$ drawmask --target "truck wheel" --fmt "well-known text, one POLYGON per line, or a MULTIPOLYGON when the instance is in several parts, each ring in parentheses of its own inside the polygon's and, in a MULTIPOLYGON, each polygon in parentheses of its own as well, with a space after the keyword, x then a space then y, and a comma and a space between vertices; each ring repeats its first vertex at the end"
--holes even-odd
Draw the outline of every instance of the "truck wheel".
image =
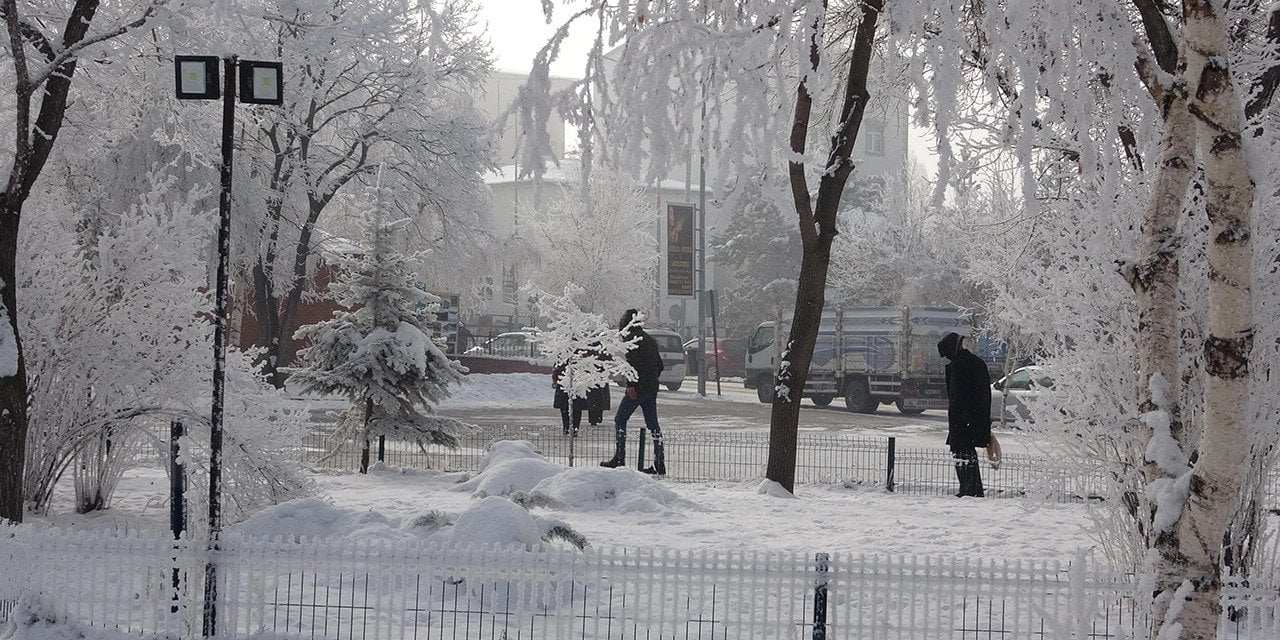
POLYGON ((718 367, 714 364, 712 364, 707 367, 706 379, 710 381, 718 381, 720 378, 720 373, 718 367))
POLYGON ((831 395, 815 395, 810 398, 814 405, 821 407, 829 406, 835 397, 831 395))
POLYGON ((758 379, 756 387, 758 399, 761 403, 768 404, 773 404, 775 393, 775 383, 772 376, 763 376, 758 379))
POLYGON ((854 379, 847 383, 845 389, 845 398, 847 410, 860 413, 874 413, 879 403, 870 393, 867 381, 862 379, 854 379))
POLYGON ((910 409, 904 408, 902 399, 897 399, 894 403, 899 412, 904 415, 913 416, 922 414, 925 409, 910 409))
POLYGON ((681 388, 682 382, 673 382, 671 383, 667 383, 666 386, 670 391, 677 391, 681 388))

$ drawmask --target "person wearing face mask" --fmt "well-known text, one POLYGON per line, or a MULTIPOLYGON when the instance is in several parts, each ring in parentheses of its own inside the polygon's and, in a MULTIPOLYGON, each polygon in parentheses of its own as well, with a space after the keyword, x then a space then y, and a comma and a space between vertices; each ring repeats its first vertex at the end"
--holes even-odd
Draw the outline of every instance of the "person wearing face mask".
POLYGON ((948 399, 948 436, 946 441, 952 452, 960 487, 957 497, 984 497, 984 492, 976 449, 989 447, 991 438, 990 395, 990 376, 985 362, 962 346, 963 337, 951 331, 937 343, 939 355, 949 361, 945 368, 948 399))
POLYGON ((664 367, 657 343, 642 327, 639 322, 633 322, 638 314, 637 309, 628 309, 619 321, 618 330, 624 333, 623 339, 635 341, 635 345, 626 355, 626 360, 636 372, 636 379, 628 380, 625 394, 620 402, 615 418, 615 452, 612 458, 599 464, 604 467, 613 468, 624 466, 625 460, 627 422, 638 407, 642 411, 646 426, 652 437, 654 458, 652 466, 644 469, 645 474, 666 475, 664 444, 657 416, 656 401, 659 385, 659 376, 664 367))

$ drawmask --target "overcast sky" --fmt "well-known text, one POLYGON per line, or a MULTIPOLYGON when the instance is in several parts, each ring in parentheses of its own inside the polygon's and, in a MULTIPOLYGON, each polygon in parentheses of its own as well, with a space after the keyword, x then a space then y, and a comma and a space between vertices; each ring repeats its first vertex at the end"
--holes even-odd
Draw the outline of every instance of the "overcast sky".
MULTIPOLYGON (((545 44, 558 25, 563 23, 572 13, 557 0, 553 26, 546 24, 539 0, 479 0, 481 23, 486 25, 496 58, 497 69, 528 73, 534 54, 545 44)), ((591 43, 590 22, 585 22, 571 34, 570 39, 562 48, 560 57, 551 69, 554 76, 581 77, 583 62, 591 43)))

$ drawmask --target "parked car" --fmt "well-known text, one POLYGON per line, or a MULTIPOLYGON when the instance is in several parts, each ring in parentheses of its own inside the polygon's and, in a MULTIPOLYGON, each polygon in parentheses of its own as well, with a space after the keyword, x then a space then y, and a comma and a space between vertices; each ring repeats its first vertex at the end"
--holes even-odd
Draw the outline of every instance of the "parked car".
POLYGON ((688 365, 688 375, 696 375, 703 362, 707 362, 707 380, 717 381, 722 377, 743 377, 745 373, 745 362, 747 347, 747 340, 740 338, 720 338, 713 349, 713 341, 708 338, 705 342, 705 353, 701 355, 697 352, 697 338, 685 342, 684 348, 688 365))
POLYGON ((536 332, 523 331, 502 333, 465 351, 465 355, 488 355, 506 357, 531 358, 538 358, 542 356, 536 332))
POLYGON ((675 391, 679 389, 684 380, 687 371, 686 356, 683 346, 683 339, 677 332, 659 329, 645 329, 656 341, 664 365, 664 369, 659 378, 660 382, 670 390, 675 391))
POLYGON ((1042 395, 1053 387, 1053 379, 1039 366, 1028 366, 1016 369, 1008 375, 991 384, 991 416, 994 423, 1017 420, 1031 421, 1030 406, 1036 402, 1042 395))

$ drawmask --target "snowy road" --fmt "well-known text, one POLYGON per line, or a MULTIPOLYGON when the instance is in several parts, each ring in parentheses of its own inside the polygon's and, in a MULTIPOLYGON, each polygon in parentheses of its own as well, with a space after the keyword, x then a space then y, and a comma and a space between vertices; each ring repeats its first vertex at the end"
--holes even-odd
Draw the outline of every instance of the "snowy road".
MULTIPOLYGON (((714 428, 737 429, 768 429, 770 406, 759 403, 754 390, 744 389, 739 381, 722 385, 723 396, 716 397, 714 384, 709 385, 707 398, 697 396, 693 380, 679 391, 661 391, 658 398, 659 416, 665 429, 703 429, 714 428)), ((800 427, 807 431, 852 432, 880 435, 935 433, 945 441, 946 419, 944 412, 932 412, 910 417, 902 415, 894 407, 884 406, 875 414, 859 414, 846 411, 841 400, 836 400, 829 407, 819 408, 805 400, 801 413, 800 427)), ((489 407, 443 408, 442 413, 482 425, 517 424, 558 428, 561 422, 557 410, 551 407, 549 393, 545 403, 526 407, 489 407)), ((613 405, 615 409, 621 397, 620 389, 613 389, 613 405)), ((634 420, 641 419, 638 413, 634 420)))

